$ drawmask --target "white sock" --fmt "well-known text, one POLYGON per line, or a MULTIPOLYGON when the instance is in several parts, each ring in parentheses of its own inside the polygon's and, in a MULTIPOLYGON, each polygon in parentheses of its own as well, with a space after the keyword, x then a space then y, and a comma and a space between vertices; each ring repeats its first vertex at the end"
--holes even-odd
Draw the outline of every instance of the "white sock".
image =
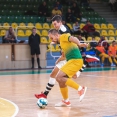
POLYGON ((76 74, 77 78, 80 76, 81 72, 79 70, 76 74))
POLYGON ((54 85, 56 81, 56 80, 57 79, 53 78, 50 77, 49 81, 46 86, 46 87, 45 91, 47 95, 48 94, 50 90, 51 90, 54 85))
POLYGON ((55 84, 56 80, 55 78, 50 77, 49 80, 49 84, 55 84))
POLYGON ((79 86, 78 90, 79 92, 82 88, 83 87, 79 86))
POLYGON ((67 102, 69 101, 69 98, 63 101, 67 102))

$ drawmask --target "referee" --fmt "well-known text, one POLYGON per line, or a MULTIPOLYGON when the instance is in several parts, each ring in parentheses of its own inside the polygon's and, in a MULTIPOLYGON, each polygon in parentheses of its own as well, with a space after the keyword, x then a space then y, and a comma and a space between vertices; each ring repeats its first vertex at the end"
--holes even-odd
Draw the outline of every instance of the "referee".
POLYGON ((40 40, 40 36, 36 33, 36 29, 35 26, 32 30, 32 33, 29 37, 29 41, 28 41, 30 46, 32 59, 32 70, 34 67, 34 61, 35 53, 37 58, 38 69, 41 69, 39 56, 40 52, 40 46, 39 48, 40 40))

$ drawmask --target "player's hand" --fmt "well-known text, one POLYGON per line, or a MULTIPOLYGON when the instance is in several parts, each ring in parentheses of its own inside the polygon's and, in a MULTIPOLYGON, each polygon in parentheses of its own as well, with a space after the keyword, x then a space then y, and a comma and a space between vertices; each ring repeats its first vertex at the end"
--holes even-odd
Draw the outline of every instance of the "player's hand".
POLYGON ((89 45, 89 43, 84 43, 84 47, 88 47, 89 45))
POLYGON ((76 79, 77 77, 77 75, 76 74, 71 78, 76 79))
POLYGON ((59 62, 60 61, 56 61, 55 64, 58 64, 59 62))

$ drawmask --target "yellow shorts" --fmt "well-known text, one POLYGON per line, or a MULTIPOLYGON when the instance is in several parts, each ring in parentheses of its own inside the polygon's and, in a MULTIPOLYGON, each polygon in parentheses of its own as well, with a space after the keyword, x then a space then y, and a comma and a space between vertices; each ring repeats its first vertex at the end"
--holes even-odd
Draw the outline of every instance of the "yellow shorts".
POLYGON ((60 68, 61 72, 62 71, 69 77, 71 78, 75 73, 76 75, 77 70, 78 71, 82 68, 83 64, 83 59, 73 59, 68 61, 67 62, 63 67, 60 68))

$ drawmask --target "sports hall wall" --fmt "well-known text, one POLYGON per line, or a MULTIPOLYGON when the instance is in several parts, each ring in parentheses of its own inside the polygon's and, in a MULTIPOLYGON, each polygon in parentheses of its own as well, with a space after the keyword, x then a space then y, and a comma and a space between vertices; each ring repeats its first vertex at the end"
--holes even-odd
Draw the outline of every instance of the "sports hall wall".
MULTIPOLYGON (((0 69, 24 69, 31 68, 31 61, 30 48, 28 44, 0 44, 0 69)), ((46 66, 46 54, 47 48, 46 50, 46 45, 42 44, 40 46, 41 55, 40 53, 40 63, 43 68, 47 67, 46 66)), ((35 66, 36 68, 36 63, 35 66)))

